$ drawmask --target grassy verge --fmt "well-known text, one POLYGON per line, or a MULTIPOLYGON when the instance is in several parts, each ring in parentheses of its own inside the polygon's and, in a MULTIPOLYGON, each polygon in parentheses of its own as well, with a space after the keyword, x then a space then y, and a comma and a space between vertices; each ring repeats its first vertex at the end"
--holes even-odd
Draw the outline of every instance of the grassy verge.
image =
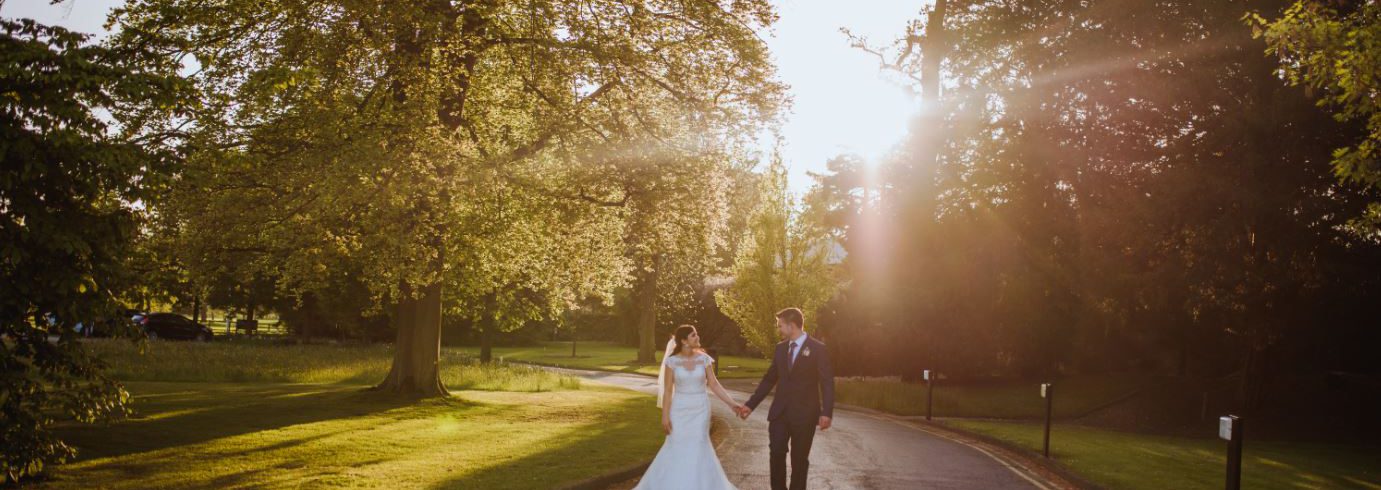
MULTIPOLYGON (((576 347, 576 357, 571 357, 571 344, 567 342, 547 342, 533 347, 499 347, 494 349, 493 355, 509 361, 525 362, 573 368, 634 373, 656 376, 659 364, 645 365, 636 363, 637 349, 604 342, 579 342, 576 347)), ((761 377, 770 364, 770 360, 733 356, 723 356, 720 360, 719 376, 724 379, 761 377)), ((465 347, 458 350, 465 354, 477 357, 479 351, 478 347, 465 347)), ((659 362, 662 355, 660 351, 655 354, 659 362)))
POLYGON ((362 390, 385 375, 390 357, 388 348, 367 346, 279 345, 260 343, 151 343, 143 356, 127 341, 92 341, 89 346, 112 365, 111 374, 125 382, 134 397, 135 417, 107 426, 61 426, 62 437, 79 450, 78 458, 35 486, 39 488, 469 488, 506 489, 551 488, 607 473, 654 454, 663 439, 650 396, 620 389, 580 385, 579 380, 526 366, 478 366, 459 352, 448 352, 443 362, 446 383, 454 395, 445 399, 409 399, 362 390))
MULTIPOLYGON (((1039 395, 1039 383, 1009 381, 975 384, 950 385, 941 381, 934 390, 934 415, 938 417, 967 417, 1015 419, 1044 417, 1044 401, 1039 395)), ((902 415, 924 415, 926 408, 926 386, 922 384, 906 384, 895 378, 867 378, 863 379, 839 379, 836 383, 836 399, 840 403, 870 408, 902 415)), ((1057 417, 1082 415, 1095 408, 1130 394, 1145 382, 1145 376, 1124 374, 1069 377, 1058 382, 1054 411, 1057 417)))
MULTIPOLYGON (((1146 435, 1075 426, 1057 426, 1052 430, 1051 443, 1052 457, 1075 473, 1101 486, 1119 489, 1220 488, 1223 483, 1225 469, 1225 442, 1217 440, 1146 435)), ((1381 490, 1381 448, 1281 442, 1255 441, 1247 439, 1244 450, 1243 487, 1255 489, 1317 489, 1348 488, 1381 490)), ((1042 443, 1042 425, 1033 423, 982 421, 946 421, 947 425, 997 438, 1034 451, 1039 451, 1042 443)))

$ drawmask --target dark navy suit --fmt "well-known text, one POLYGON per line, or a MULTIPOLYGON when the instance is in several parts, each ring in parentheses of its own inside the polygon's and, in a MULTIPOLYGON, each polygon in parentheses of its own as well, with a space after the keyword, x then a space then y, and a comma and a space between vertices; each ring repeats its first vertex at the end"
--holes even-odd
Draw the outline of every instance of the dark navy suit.
POLYGON ((828 351, 825 344, 808 335, 798 347, 794 363, 789 361, 790 342, 784 341, 776 346, 771 364, 754 393, 745 404, 754 410, 776 386, 774 398, 768 413, 769 424, 771 485, 774 490, 787 490, 786 458, 789 451, 791 458, 790 490, 805 490, 809 465, 808 456, 819 418, 832 415, 834 400, 834 379, 828 351))

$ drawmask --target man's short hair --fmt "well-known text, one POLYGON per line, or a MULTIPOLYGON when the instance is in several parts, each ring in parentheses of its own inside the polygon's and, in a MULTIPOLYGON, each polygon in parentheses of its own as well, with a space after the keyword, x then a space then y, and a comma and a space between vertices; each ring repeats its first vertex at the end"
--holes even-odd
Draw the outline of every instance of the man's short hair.
POLYGON ((797 326, 803 328, 804 324, 803 312, 799 309, 794 307, 788 307, 774 314, 776 318, 784 320, 797 326))

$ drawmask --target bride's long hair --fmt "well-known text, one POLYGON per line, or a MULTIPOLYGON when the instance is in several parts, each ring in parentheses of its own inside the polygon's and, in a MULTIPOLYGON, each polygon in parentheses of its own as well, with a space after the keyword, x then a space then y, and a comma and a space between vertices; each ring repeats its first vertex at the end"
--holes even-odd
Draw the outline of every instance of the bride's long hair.
POLYGON ((682 352, 686 345, 686 342, 690 334, 697 330, 694 326, 688 324, 684 324, 677 327, 673 334, 675 346, 670 355, 677 355, 682 352))

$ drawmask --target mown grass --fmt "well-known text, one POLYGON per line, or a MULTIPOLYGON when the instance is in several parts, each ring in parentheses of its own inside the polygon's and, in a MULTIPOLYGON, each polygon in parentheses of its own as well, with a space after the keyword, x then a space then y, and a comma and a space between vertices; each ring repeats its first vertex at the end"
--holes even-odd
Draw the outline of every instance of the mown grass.
MULTIPOLYGON (((93 340, 85 343, 99 357, 109 364, 108 373, 117 380, 126 381, 318 383, 369 384, 380 382, 387 374, 392 361, 392 347, 387 345, 351 345, 289 344, 249 341, 231 341, 206 343, 184 342, 147 342, 141 354, 138 344, 123 340, 93 340)), ((560 375, 530 366, 497 364, 483 365, 461 351, 443 349, 441 361, 441 379, 449 389, 503 391, 542 391, 580 388, 580 378, 560 375)))
MULTIPOLYGON (((640 364, 636 362, 637 349, 607 342, 577 342, 576 357, 571 357, 571 342, 546 342, 536 346, 520 347, 497 347, 493 349, 493 355, 508 361, 522 362, 582 369, 623 372, 656 376, 659 364, 640 364)), ((736 356, 721 356, 718 376, 725 379, 761 377, 770 364, 770 360, 736 356)), ((467 355, 475 356, 479 354, 479 347, 463 347, 458 350, 467 355)), ((654 354, 659 362, 663 354, 660 350, 654 354)))
MULTIPOLYGON (((1226 456, 1225 442, 1221 440, 1145 435, 1078 426, 1054 425, 1051 437, 1052 457, 1075 473, 1105 488, 1138 490, 1196 488, 1221 488, 1224 482, 1226 456)), ((1249 433, 1244 446, 1243 489, 1360 489, 1381 490, 1381 447, 1366 447, 1252 440, 1249 433)), ((949 420, 947 425, 997 438, 1039 452, 1043 439, 1043 425, 1035 423, 949 420)))
POLYGON ((139 413, 135 418, 108 427, 78 426, 62 428, 62 436, 80 450, 78 459, 33 488, 69 489, 224 488, 460 488, 509 489, 553 488, 611 471, 653 454, 662 441, 657 413, 648 396, 625 390, 598 387, 550 392, 467 391, 450 398, 419 400, 379 395, 341 384, 198 383, 130 382, 139 413))
MULTIPOLYGON (((952 384, 941 380, 934 389, 933 409, 935 417, 998 418, 1009 419, 1044 418, 1045 402, 1040 396, 1038 382, 1007 381, 984 383, 952 384)), ((926 385, 922 383, 902 383, 898 378, 842 378, 836 381, 836 398, 839 403, 865 407, 902 415, 924 415, 926 411, 926 385)), ((1130 374, 1110 374, 1067 377, 1057 382, 1053 409, 1056 417, 1075 417, 1134 392, 1147 380, 1145 376, 1130 374)))
POLYGON ((143 354, 129 341, 97 340, 86 344, 111 365, 110 373, 133 393, 134 417, 108 426, 62 425, 57 429, 63 439, 79 450, 77 459, 57 469, 33 488, 445 488, 523 489, 559 487, 618 469, 654 454, 663 439, 652 397, 637 392, 591 384, 526 365, 478 365, 462 353, 448 350, 443 359, 443 378, 453 393, 447 398, 417 399, 364 390, 385 376, 392 354, 387 346, 291 345, 261 342, 149 343, 143 354))

